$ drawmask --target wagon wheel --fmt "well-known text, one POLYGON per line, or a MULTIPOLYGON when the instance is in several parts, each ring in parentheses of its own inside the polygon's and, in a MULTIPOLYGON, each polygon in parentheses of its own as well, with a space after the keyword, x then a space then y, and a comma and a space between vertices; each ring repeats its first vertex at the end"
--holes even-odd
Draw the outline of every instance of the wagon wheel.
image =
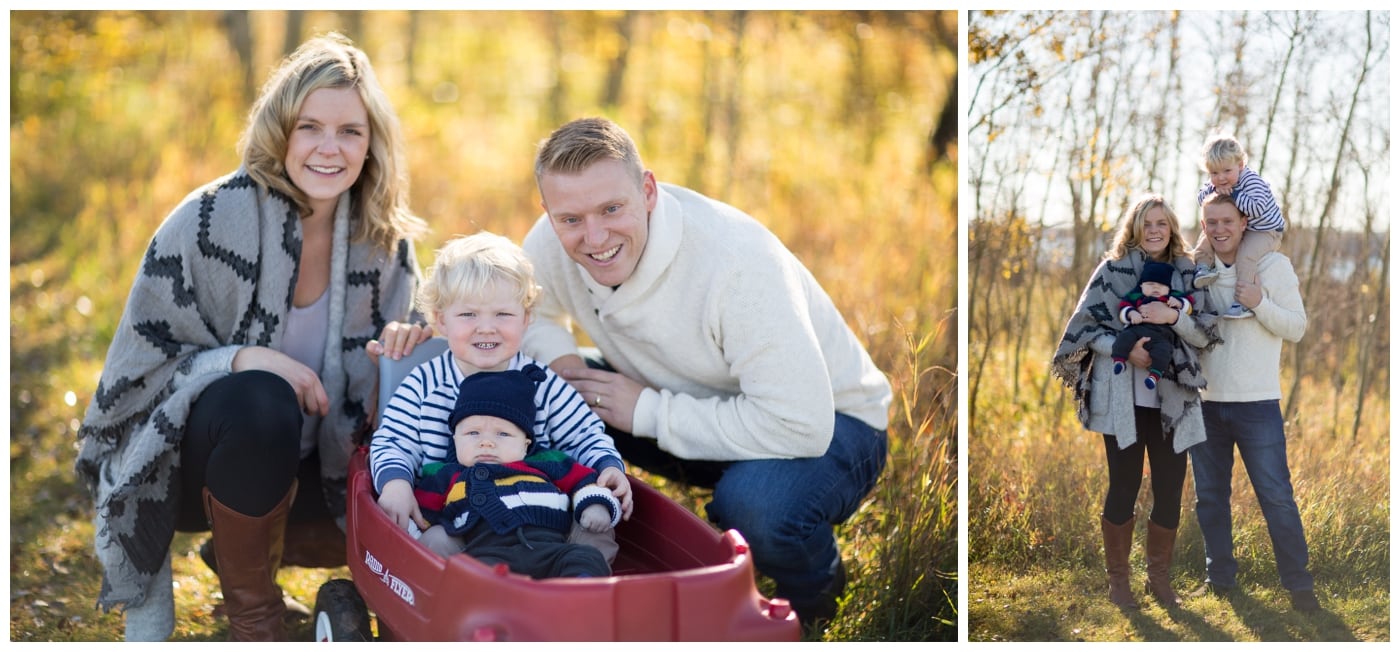
POLYGON ((367 642, 373 640, 368 608, 356 589, 352 581, 344 579, 332 579, 321 586, 317 594, 314 612, 314 640, 320 642, 367 642))

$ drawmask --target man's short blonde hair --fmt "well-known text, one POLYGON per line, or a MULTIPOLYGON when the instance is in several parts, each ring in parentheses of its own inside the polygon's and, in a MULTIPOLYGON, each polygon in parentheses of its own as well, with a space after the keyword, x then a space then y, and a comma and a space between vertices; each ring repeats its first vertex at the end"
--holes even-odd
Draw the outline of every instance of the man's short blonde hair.
POLYGON ((527 310, 531 309, 540 291, 535 281, 533 266, 521 247, 503 236, 483 231, 472 235, 452 239, 437 251, 434 262, 427 272, 416 296, 416 304, 420 312, 435 318, 450 304, 481 296, 494 284, 504 282, 515 286, 519 303, 527 310))
POLYGON ((645 170, 635 143, 622 127, 605 118, 595 117, 574 120, 557 129, 538 146, 535 167, 537 186, 546 174, 579 174, 596 162, 610 160, 621 161, 639 188, 643 183, 645 170))

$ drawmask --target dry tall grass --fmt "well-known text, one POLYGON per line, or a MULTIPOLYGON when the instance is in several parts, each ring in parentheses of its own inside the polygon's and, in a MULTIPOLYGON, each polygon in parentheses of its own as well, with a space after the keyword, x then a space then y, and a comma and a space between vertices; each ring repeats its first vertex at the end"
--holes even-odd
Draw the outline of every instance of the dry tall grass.
MULTIPOLYGON (((1108 483, 1100 434, 1085 431, 1076 420, 1070 392, 1049 375, 1049 360, 1082 285, 1051 271, 1042 300, 1047 310, 1023 328, 1030 333, 1019 362, 1006 338, 993 343, 981 379, 975 419, 969 422, 968 471, 969 628, 972 640, 1386 640, 1389 614, 1390 514, 1390 430, 1388 390, 1380 387, 1366 404, 1356 439, 1336 431, 1335 422, 1353 422, 1355 386, 1336 391, 1331 378, 1303 378, 1299 390, 1309 400, 1286 428, 1295 492, 1310 549, 1310 565, 1325 606, 1337 614, 1337 621, 1305 627, 1273 615, 1288 608, 1286 594, 1281 594, 1267 530, 1242 464, 1237 461, 1233 488, 1234 536, 1242 589, 1268 602, 1234 609, 1243 616, 1219 615, 1221 623, 1193 626, 1186 615, 1150 612, 1127 619, 1107 607, 1099 517, 1108 483), (1270 625, 1250 626, 1255 617, 1270 625)), ((1205 577, 1203 544, 1194 515, 1194 487, 1188 472, 1172 582, 1182 593, 1199 588, 1205 577)), ((1133 557, 1137 591, 1141 593, 1145 523, 1140 522, 1133 557)), ((1152 504, 1149 478, 1144 478, 1136 512, 1148 514, 1152 504)), ((1215 611, 1218 603, 1189 602, 1185 614, 1215 611)), ((986 340, 972 339, 968 357, 974 361, 983 354, 986 340)), ((1285 370, 1284 388, 1293 380, 1285 370)), ((1314 328, 1307 337, 1323 337, 1314 328)))

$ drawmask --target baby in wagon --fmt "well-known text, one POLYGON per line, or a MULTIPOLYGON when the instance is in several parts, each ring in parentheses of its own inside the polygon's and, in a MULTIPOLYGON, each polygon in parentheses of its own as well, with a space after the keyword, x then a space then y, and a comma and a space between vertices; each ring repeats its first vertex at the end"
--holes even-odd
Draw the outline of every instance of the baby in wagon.
POLYGON ((566 542, 573 520, 591 532, 603 532, 617 524, 622 508, 612 493, 594 483, 599 474, 559 451, 537 450, 529 453, 531 437, 527 434, 535 421, 535 385, 546 378, 542 369, 531 364, 522 370, 476 373, 464 379, 448 423, 454 433, 451 441, 455 462, 426 464, 416 484, 415 493, 421 512, 432 525, 419 540, 442 556, 465 552, 488 564, 505 563, 515 572, 538 578, 607 576, 610 568, 596 547, 566 542))
MULTIPOLYGON (((598 472, 597 482, 620 502, 622 519, 628 518, 632 507, 631 490, 621 458, 603 422, 567 382, 519 351, 537 291, 531 263, 518 245, 499 235, 483 232, 449 241, 439 251, 416 297, 419 309, 430 316, 436 332, 447 339, 449 350, 411 370, 386 404, 383 417, 369 444, 369 465, 380 508, 402 529, 428 528, 414 493, 414 481, 427 463, 453 461, 453 432, 449 423, 464 381, 476 374, 536 367, 545 379, 533 384, 531 419, 520 421, 521 430, 541 449, 559 450, 598 472)), ((611 528, 601 533, 575 527, 570 539, 596 547, 611 561, 618 549, 611 528)))

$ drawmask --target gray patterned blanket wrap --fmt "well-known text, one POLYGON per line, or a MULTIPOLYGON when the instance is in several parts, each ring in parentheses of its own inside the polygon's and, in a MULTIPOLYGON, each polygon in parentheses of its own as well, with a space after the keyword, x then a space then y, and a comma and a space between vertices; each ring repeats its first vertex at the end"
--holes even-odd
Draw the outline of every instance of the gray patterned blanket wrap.
MULTIPOLYGON (((1103 260, 1094 272, 1066 326, 1052 360, 1052 372, 1073 392, 1077 417, 1087 430, 1116 435, 1122 448, 1137 441, 1132 424, 1132 387, 1115 393, 1107 415, 1092 414, 1093 392, 1109 392, 1109 387, 1095 386, 1107 382, 1130 383, 1131 374, 1116 376, 1094 369, 1095 357, 1107 365, 1111 359, 1105 354, 1096 354, 1092 347, 1097 339, 1106 352, 1114 336, 1125 327, 1117 316, 1120 299, 1137 285, 1146 257, 1142 250, 1132 249, 1120 260, 1103 260), (1120 424, 1115 428, 1104 424, 1120 424)), ((1178 453, 1205 439, 1199 393, 1206 385, 1196 348, 1177 336, 1170 365, 1157 389, 1161 405, 1163 432, 1172 437, 1178 453)), ((1207 293, 1193 291, 1194 265, 1189 258, 1181 257, 1171 262, 1180 273, 1173 276, 1172 289, 1191 293, 1196 307, 1194 318, 1207 339, 1209 348, 1220 342, 1214 311, 1205 304, 1207 293)))
MULTIPOLYGON (((161 224, 148 246, 106 358, 101 377, 78 434, 81 447, 74 467, 95 500, 95 550, 105 570, 98 605, 104 609, 140 607, 150 592, 152 580, 167 568, 177 509, 181 439, 191 405, 211 382, 231 372, 234 354, 243 346, 279 347, 293 298, 302 243, 301 221, 293 201, 259 186, 241 169, 190 194, 161 224)), ((322 469, 322 490, 332 514, 343 515, 348 460, 367 417, 366 401, 372 401, 376 371, 363 348, 391 320, 408 320, 418 275, 412 244, 402 239, 392 254, 367 242, 350 243, 351 199, 345 193, 337 206, 332 247, 329 332, 321 379, 331 405, 316 434, 322 469)))

